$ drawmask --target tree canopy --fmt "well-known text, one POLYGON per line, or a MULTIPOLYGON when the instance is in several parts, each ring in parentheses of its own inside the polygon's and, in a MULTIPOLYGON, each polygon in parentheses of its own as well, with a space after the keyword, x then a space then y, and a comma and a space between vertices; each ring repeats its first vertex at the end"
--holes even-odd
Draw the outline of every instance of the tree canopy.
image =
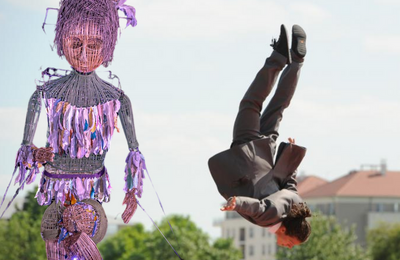
MULTIPOLYGON (((34 197, 36 192, 34 190, 27 192, 23 206, 14 213, 10 219, 6 220, 0 220, 0 260, 17 260, 21 259, 30 260, 46 260, 45 242, 41 239, 40 230, 42 216, 47 207, 40 206, 34 197)), ((212 244, 210 244, 209 236, 196 226, 196 224, 187 217, 174 215, 167 218, 175 230, 173 234, 166 219, 163 219, 159 225, 160 228, 169 239, 183 259, 200 260, 218 260, 222 259, 227 260, 237 260, 241 259, 241 254, 239 250, 234 247, 231 240, 219 239, 212 244)), ((147 231, 142 224, 136 224, 119 230, 116 234, 99 244, 99 248, 105 260, 146 260, 161 259, 165 260, 174 259, 178 259, 168 244, 157 230, 147 231)))
MULTIPOLYGON (((211 246, 209 236, 196 226, 194 222, 188 217, 176 215, 173 215, 162 220, 159 224, 160 229, 168 239, 183 259, 200 260, 218 260, 222 259, 227 260, 237 260, 241 259, 241 252, 235 248, 231 240, 221 239, 216 240, 211 246), (172 232, 167 221, 168 219, 171 224, 174 231, 172 232)), ((161 259, 166 260, 174 260, 178 259, 174 252, 167 243, 157 229, 146 232, 141 224, 137 224, 122 229, 112 237, 100 244, 100 250, 105 259, 128 260, 126 259, 145 260, 161 259)))
POLYGON ((34 197, 36 192, 33 190, 28 192, 27 192, 22 209, 18 209, 9 220, 0 220, 0 260, 11 260, 15 259, 36 260, 47 260, 45 248, 45 243, 42 239, 40 234, 41 218, 46 208, 39 205, 34 197))
POLYGON ((369 231, 367 239, 369 248, 371 253, 372 260, 396 260, 400 259, 400 253, 399 249, 400 241, 400 224, 393 224, 381 223, 378 227, 369 231))

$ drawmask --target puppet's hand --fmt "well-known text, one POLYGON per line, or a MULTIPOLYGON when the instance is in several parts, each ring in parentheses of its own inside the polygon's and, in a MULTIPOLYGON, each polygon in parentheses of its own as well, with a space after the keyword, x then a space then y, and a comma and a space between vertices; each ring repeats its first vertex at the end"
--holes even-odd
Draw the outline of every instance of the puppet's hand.
POLYGON ((52 162, 54 157, 53 148, 51 147, 46 147, 48 148, 43 147, 39 148, 34 147, 33 153, 33 157, 34 161, 35 161, 42 164, 48 162, 48 161, 52 162))
POLYGON ((222 211, 233 211, 235 209, 236 205, 236 198, 235 196, 230 198, 229 198, 227 202, 228 203, 219 209, 222 211))
POLYGON ((290 145, 295 144, 295 139, 290 137, 289 136, 288 140, 290 144, 290 145))
POLYGON ((135 193, 136 189, 132 189, 126 193, 123 203, 123 205, 125 204, 127 205, 122 215, 123 222, 126 224, 128 223, 134 214, 137 208, 137 201, 135 193))

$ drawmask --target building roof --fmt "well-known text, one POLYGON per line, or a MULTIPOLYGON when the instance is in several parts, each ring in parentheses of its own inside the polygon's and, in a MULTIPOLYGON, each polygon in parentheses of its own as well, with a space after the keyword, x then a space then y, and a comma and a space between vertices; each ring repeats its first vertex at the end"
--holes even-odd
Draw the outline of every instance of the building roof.
POLYGON ((328 183, 328 181, 316 176, 304 176, 306 177, 298 178, 298 182, 297 189, 299 193, 300 194, 304 194, 320 186, 328 183))
MULTIPOLYGON (((322 181, 320 185, 313 186, 316 188, 310 189, 306 189, 307 185, 312 186, 306 183, 305 188, 303 192, 299 191, 299 192, 303 198, 330 197, 400 197, 400 190, 399 186, 400 182, 400 172, 388 171, 384 174, 378 171, 353 171, 346 175, 331 182, 323 184, 322 181)), ((317 182, 315 179, 314 184, 317 182)))

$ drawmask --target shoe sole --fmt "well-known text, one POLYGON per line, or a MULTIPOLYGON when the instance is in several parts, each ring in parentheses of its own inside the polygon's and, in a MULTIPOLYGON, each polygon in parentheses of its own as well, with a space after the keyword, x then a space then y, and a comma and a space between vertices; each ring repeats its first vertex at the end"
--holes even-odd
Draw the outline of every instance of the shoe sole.
MULTIPOLYGON (((295 53, 297 55, 301 58, 304 58, 307 52, 306 47, 306 34, 304 30, 298 25, 294 25, 292 28, 292 42, 293 40, 293 39, 297 39, 297 44, 296 48, 292 49, 295 53)), ((292 44, 293 46, 293 41, 292 44)))

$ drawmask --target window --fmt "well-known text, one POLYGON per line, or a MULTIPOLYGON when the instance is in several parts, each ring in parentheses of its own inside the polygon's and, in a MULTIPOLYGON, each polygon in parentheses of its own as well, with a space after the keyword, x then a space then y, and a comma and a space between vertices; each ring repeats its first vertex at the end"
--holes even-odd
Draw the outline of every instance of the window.
POLYGON ((333 203, 330 203, 329 205, 328 214, 330 215, 334 215, 335 213, 335 207, 333 203))
POLYGON ((265 237, 266 233, 266 228, 263 228, 262 231, 262 237, 265 237))
POLYGON ((394 203, 394 207, 392 208, 394 208, 394 212, 399 212, 399 203, 394 203))
POLYGON ((251 226, 249 229, 249 237, 252 238, 253 238, 254 234, 254 230, 251 226))
POLYGON ((266 253, 266 246, 264 243, 262 246, 262 255, 265 255, 266 253))
POLYGON ((245 228, 240 228, 240 239, 239 237, 240 241, 245 241, 245 228))
POLYGON ((249 248, 249 255, 252 256, 254 255, 254 246, 250 245, 249 248))

